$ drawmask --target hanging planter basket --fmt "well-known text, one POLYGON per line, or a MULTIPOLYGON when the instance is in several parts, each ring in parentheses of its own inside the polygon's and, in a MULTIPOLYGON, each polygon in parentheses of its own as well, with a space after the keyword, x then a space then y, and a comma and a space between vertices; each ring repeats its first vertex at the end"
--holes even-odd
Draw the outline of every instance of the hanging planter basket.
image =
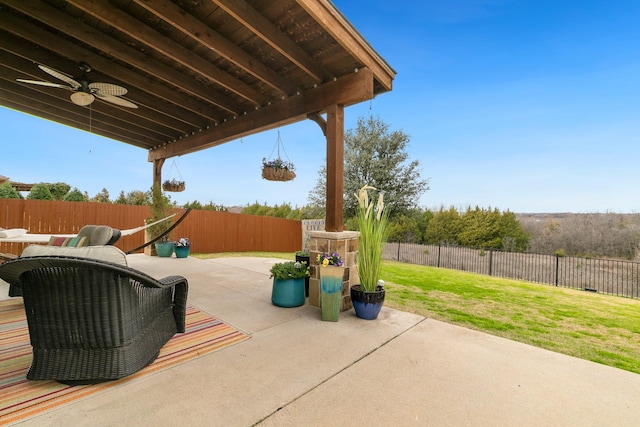
POLYGON ((282 148, 284 153, 284 147, 280 139, 280 134, 278 130, 278 137, 276 143, 276 147, 274 147, 274 152, 277 148, 278 157, 274 160, 263 158, 262 163, 262 177, 267 180, 272 181, 288 181, 292 180, 297 176, 294 172, 295 168, 293 164, 287 158, 287 162, 280 157, 280 148, 282 148))
POLYGON ((185 190, 185 183, 186 182, 173 179, 172 180, 168 180, 164 182, 163 181, 162 187, 164 191, 173 192, 180 192, 185 190))
POLYGON ((274 167, 267 166, 263 166, 262 173, 262 177, 267 180, 272 181, 289 181, 295 179, 296 175, 292 170, 274 167))
POLYGON ((174 176, 173 171, 174 169, 180 179, 173 178, 168 180, 165 180, 162 184, 162 190, 170 192, 181 192, 185 190, 185 181, 183 180, 176 163, 175 160, 172 163, 172 171, 171 169, 172 174, 168 176, 174 176))

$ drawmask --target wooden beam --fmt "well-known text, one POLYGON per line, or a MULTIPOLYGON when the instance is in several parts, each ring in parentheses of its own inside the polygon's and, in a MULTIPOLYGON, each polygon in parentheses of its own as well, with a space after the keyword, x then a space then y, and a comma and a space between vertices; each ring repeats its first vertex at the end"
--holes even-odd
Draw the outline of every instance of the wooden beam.
MULTIPOLYGON (((2 29, 13 34, 1 34, 0 39, 0 48, 35 63, 44 64, 62 71, 72 64, 77 70, 77 63, 82 61, 92 64, 92 75, 103 74, 116 81, 108 81, 128 87, 135 87, 135 91, 127 93, 127 98, 140 106, 146 107, 131 111, 130 114, 143 115, 162 106, 161 117, 156 117, 154 121, 158 124, 171 127, 182 132, 186 131, 189 126, 204 126, 207 122, 206 117, 223 110, 213 110, 209 105, 197 98, 176 90, 165 84, 133 71, 76 44, 60 38, 53 37, 50 32, 30 23, 8 16, 2 20, 2 29), (65 68, 55 54, 74 59, 75 62, 65 60, 65 68), (44 47, 44 49, 35 49, 33 44, 44 47)), ((32 64, 33 71, 40 74, 31 76, 36 79, 46 76, 32 64)))
POLYGON ((165 159, 158 159, 153 161, 153 185, 157 184, 161 186, 162 184, 162 168, 165 161, 165 159))
POLYGON ((247 84, 221 69, 157 31, 138 21, 122 11, 116 8, 106 0, 66 0, 71 4, 95 18, 139 41, 155 51, 167 56, 211 82, 243 98, 253 107, 258 107, 266 104, 269 99, 247 84))
POLYGON ((209 49, 270 86, 281 95, 288 96, 293 94, 298 90, 294 85, 261 62, 256 59, 210 27, 194 17, 178 5, 162 0, 133 0, 139 5, 149 12, 168 23, 209 49))
POLYGON ((329 81, 333 76, 323 67, 319 64, 299 46, 245 1, 239 0, 212 0, 226 12, 243 25, 250 29, 256 35, 289 60, 296 66, 304 71, 318 83, 329 81))
POLYGON ((326 208, 325 231, 334 232, 340 232, 344 230, 343 224, 344 186, 344 106, 336 104, 327 107, 327 144, 326 185, 326 208))
POLYGON ((317 123, 321 129, 324 136, 328 135, 327 134, 327 123, 325 119, 321 116, 319 112, 313 112, 315 113, 311 113, 307 114, 307 118, 317 123))
MULTIPOLYGON (((155 60, 148 55, 122 43, 116 43, 116 39, 107 36, 89 25, 83 24, 81 20, 74 19, 55 8, 40 2, 26 2, 22 0, 1 0, 13 8, 50 27, 55 28, 87 44, 104 51, 125 63, 130 64, 159 79, 165 84, 176 87, 194 97, 216 106, 233 114, 238 114, 243 111, 244 107, 228 97, 215 92, 191 78, 155 60)), ((214 113, 201 112, 208 116, 215 117, 219 110, 214 113)), ((26 34, 19 35, 26 39, 26 34)), ((54 41, 59 38, 53 37, 54 41)))
POLYGON ((351 24, 335 7, 331 2, 312 0, 295 0, 299 5, 317 21, 321 23, 325 30, 351 55, 358 59, 366 67, 372 70, 376 79, 386 91, 392 90, 392 83, 396 73, 387 63, 358 32, 351 24))
POLYGON ((150 150, 148 160, 152 161, 157 158, 167 158, 190 153, 215 146, 245 136, 299 121, 305 119, 309 113, 324 111, 328 106, 336 104, 347 106, 373 98, 373 77, 371 71, 366 68, 358 72, 309 90, 297 96, 290 97, 280 102, 274 103, 269 106, 241 116, 234 120, 230 120, 186 138, 150 150))

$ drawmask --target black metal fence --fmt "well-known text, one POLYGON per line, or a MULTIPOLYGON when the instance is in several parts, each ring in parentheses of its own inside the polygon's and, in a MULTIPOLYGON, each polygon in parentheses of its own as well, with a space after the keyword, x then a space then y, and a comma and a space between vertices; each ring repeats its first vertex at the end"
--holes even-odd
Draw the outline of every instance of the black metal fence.
POLYGON ((409 244, 405 243, 388 243, 385 248, 384 259, 428 266, 440 267, 552 285, 633 298, 640 298, 640 263, 621 260, 573 257, 476 249, 457 246, 409 244))

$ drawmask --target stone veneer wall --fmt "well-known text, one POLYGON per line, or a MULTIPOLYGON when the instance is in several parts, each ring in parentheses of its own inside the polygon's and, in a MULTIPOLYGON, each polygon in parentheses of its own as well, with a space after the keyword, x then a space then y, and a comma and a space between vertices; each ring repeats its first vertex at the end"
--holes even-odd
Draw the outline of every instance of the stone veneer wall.
POLYGON ((317 258, 320 253, 338 253, 341 257, 343 261, 345 269, 345 274, 343 278, 343 284, 341 306, 341 312, 352 308, 350 293, 350 285, 359 283, 358 274, 357 261, 358 241, 359 233, 352 231, 335 232, 317 231, 309 231, 310 269, 309 292, 309 305, 320 307, 321 303, 320 298, 320 269, 323 268, 318 263, 317 258))

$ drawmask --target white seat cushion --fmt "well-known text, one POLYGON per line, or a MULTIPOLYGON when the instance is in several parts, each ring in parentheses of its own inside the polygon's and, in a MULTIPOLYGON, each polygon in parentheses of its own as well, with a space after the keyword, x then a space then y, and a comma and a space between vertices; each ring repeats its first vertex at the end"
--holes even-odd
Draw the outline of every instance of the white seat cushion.
POLYGON ((96 246, 74 247, 46 246, 40 245, 30 245, 24 249, 20 256, 21 257, 46 256, 70 256, 101 260, 110 262, 125 266, 127 266, 126 254, 121 250, 114 246, 96 246))

